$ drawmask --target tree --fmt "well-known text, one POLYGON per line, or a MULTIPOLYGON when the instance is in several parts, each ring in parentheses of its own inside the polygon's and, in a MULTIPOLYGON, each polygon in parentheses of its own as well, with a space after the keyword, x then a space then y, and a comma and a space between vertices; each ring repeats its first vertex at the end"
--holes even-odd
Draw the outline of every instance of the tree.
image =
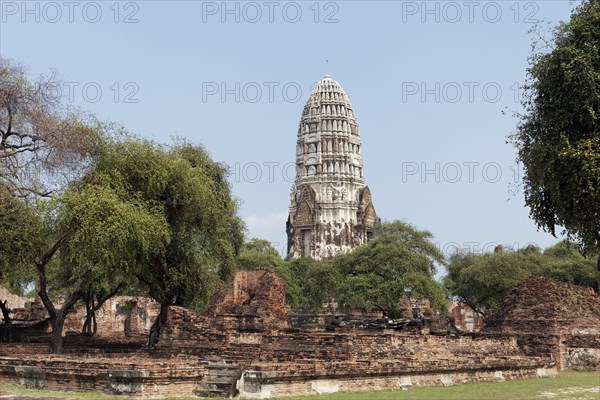
POLYGON ((97 286, 92 284, 88 285, 88 287, 84 292, 83 298, 86 310, 86 317, 82 328, 81 333, 85 335, 96 335, 98 326, 97 325, 96 314, 107 301, 121 292, 124 288, 126 286, 124 282, 120 282, 111 289, 107 288, 102 285, 97 286))
POLYGON ((375 238, 351 252, 337 257, 333 262, 340 274, 340 281, 337 289, 336 300, 343 309, 360 309, 367 311, 378 309, 391 317, 400 316, 399 301, 405 295, 419 299, 428 299, 434 309, 443 310, 445 306, 445 297, 441 285, 433 279, 436 263, 444 264, 444 257, 431 241, 432 235, 426 231, 420 231, 410 225, 400 221, 395 221, 382 224, 375 238))
POLYGON ((288 295, 290 307, 295 310, 302 311, 322 312, 324 305, 330 304, 334 304, 337 300, 340 281, 340 272, 331 260, 315 260, 309 257, 305 257, 289 261, 288 266, 292 278, 290 279, 293 283, 292 292, 288 295))
MULTIPOLYGON (((0 263, 6 268, 0 275, 8 276, 23 272, 31 273, 34 261, 39 274, 50 263, 55 253, 66 241, 71 232, 60 232, 47 225, 54 216, 43 209, 55 200, 45 201, 52 196, 59 196, 69 183, 76 181, 85 173, 89 164, 90 152, 96 144, 101 126, 94 119, 70 108, 60 97, 62 82, 56 73, 34 79, 29 77, 24 67, 10 60, 0 58, 0 181, 3 202, 10 205, 10 210, 21 225, 18 230, 2 225, 3 246, 0 263), (17 231, 20 239, 16 243, 12 238, 17 231)), ((5 318, 9 313, 4 309, 5 318)), ((10 218, 3 220, 10 223, 10 218)))
POLYGON ((577 240, 585 251, 597 253, 597 288, 600 292, 600 50, 600 2, 593 0, 585 0, 573 13, 569 22, 563 23, 554 30, 552 41, 548 43, 548 51, 544 52, 535 48, 528 69, 528 79, 522 101, 526 113, 520 117, 517 133, 511 138, 518 149, 518 160, 523 163, 525 172, 523 180, 526 205, 530 207, 530 215, 540 227, 554 235, 557 227, 562 226, 568 237, 577 240))
POLYGON ((527 255, 521 253, 504 251, 488 254, 458 253, 451 256, 447 267, 448 274, 444 281, 449 292, 471 307, 475 311, 485 316, 487 309, 493 309, 499 306, 504 296, 521 281, 535 273, 539 274, 541 270, 540 252, 531 252, 527 255))
POLYGON ((48 207, 43 214, 44 224, 39 236, 47 239, 40 248, 41 252, 34 260, 38 276, 38 293, 48 313, 52 326, 53 351, 60 354, 63 350, 62 331, 67 314, 83 296, 87 288, 97 282, 105 282, 111 276, 124 278, 127 274, 137 270, 137 263, 146 259, 169 238, 165 221, 155 205, 137 198, 132 198, 124 191, 112 186, 103 174, 96 169, 89 171, 84 180, 66 190, 60 197, 48 200, 48 207), (59 308, 51 298, 61 294, 64 300, 59 308), (61 276, 62 279, 51 278, 61 276))
POLYGON ((260 268, 264 268, 273 270, 276 272, 282 268, 284 261, 282 257, 269 241, 263 239, 253 238, 249 241, 244 243, 240 250, 238 258, 238 268, 241 269, 251 270, 260 268))
POLYGON ((450 293, 479 313, 485 316, 488 310, 497 309, 505 295, 520 282, 533 275, 539 275, 570 283, 593 287, 595 283, 595 271, 593 259, 582 256, 575 244, 567 241, 562 241, 542 252, 539 248, 532 246, 516 251, 511 250, 487 254, 457 253, 451 256, 447 267, 448 273, 444 280, 445 285, 450 293))
POLYGON ((87 157, 96 137, 96 131, 92 126, 93 118, 70 109, 60 96, 62 86, 62 82, 56 73, 34 79, 28 76, 24 67, 8 59, 0 58, 0 182, 13 194, 23 199, 27 199, 32 196, 48 196, 58 188, 62 187, 81 171, 85 171, 87 157))
MULTIPOLYGON (((22 294, 25 285, 33 281, 35 276, 30 259, 38 242, 37 234, 40 226, 40 221, 37 215, 21 201, 10 192, 4 185, 0 184, 0 284, 15 293, 22 294)), ((0 341, 9 339, 11 322, 10 311, 4 299, 0 299, 0 308, 4 322, 3 329, 0 333, 0 341)))
POLYGON ((132 273, 147 287, 149 295, 161 305, 160 312, 151 329, 148 345, 152 346, 160 339, 162 328, 166 325, 168 307, 174 304, 198 309, 207 303, 222 279, 230 275, 236 264, 236 258, 243 241, 243 223, 237 215, 237 203, 233 198, 226 178, 227 170, 224 166, 213 161, 203 148, 177 139, 171 147, 162 146, 147 140, 126 139, 106 148, 99 156, 94 168, 105 176, 111 187, 121 190, 127 198, 136 199, 155 206, 157 213, 165 223, 168 235, 164 235, 160 244, 149 248, 149 256, 141 258, 134 266, 132 273))
POLYGON ((565 282, 582 286, 593 287, 596 285, 596 277, 594 261, 591 257, 585 257, 580 251, 577 244, 564 240, 548 248, 544 251, 545 261, 542 266, 542 270, 541 275, 550 278, 565 282))

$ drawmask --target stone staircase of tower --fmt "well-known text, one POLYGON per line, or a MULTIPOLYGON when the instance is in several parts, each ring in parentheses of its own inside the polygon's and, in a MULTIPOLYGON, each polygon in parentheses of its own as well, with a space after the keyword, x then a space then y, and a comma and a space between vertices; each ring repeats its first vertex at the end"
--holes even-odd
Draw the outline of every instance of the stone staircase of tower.
POLYGON ((207 371, 199 385, 194 394, 201 397, 218 398, 224 398, 235 397, 237 393, 236 383, 244 372, 245 366, 237 363, 229 363, 225 361, 220 361, 214 362, 208 361, 204 363, 207 371))

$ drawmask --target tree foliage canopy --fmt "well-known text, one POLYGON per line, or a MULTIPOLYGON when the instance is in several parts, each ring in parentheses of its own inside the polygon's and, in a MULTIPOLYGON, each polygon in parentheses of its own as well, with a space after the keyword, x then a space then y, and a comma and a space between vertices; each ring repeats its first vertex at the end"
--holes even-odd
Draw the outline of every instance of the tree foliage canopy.
POLYGON ((539 248, 532 246, 516 251, 506 251, 487 254, 457 253, 450 257, 447 276, 444 281, 449 292, 476 310, 482 312, 486 309, 494 309, 499 306, 504 296, 521 281, 533 275, 540 275, 569 283, 593 287, 595 283, 595 275, 594 260, 583 256, 575 244, 567 241, 562 241, 542 252, 539 248))
POLYGON ((445 297, 441 286, 434 278, 436 263, 444 264, 444 257, 432 241, 432 234, 426 231, 420 231, 408 224, 400 221, 395 221, 382 224, 374 239, 352 252, 337 257, 333 262, 339 272, 340 279, 336 298, 341 306, 346 309, 358 308, 366 310, 379 309, 392 316, 399 315, 399 299, 406 295, 411 298, 420 299, 427 298, 434 309, 443 310, 445 305, 445 297))
POLYGON ((83 185, 76 185, 65 193, 60 199, 60 205, 57 215, 60 232, 69 232, 69 237, 59 252, 60 257, 51 270, 53 289, 58 292, 62 288, 69 290, 87 269, 91 272, 86 290, 99 291, 109 291, 123 282, 131 282, 131 274, 136 271, 140 262, 148 261, 150 255, 163 245, 164 241, 169 239, 168 227, 155 206, 139 199, 128 198, 123 190, 112 187, 110 183, 95 176, 96 182, 83 185))
POLYGON ((446 302, 442 286, 434 279, 435 265, 444 263, 444 258, 435 245, 431 241, 432 235, 428 232, 418 230, 408 224, 398 221, 383 224, 378 230, 374 239, 349 253, 342 254, 331 260, 317 260, 310 258, 302 258, 284 261, 273 247, 266 240, 254 239, 244 244, 238 261, 241 269, 267 268, 280 274, 286 283, 286 300, 291 309, 298 311, 322 311, 324 305, 329 305, 341 311, 361 310, 367 312, 378 310, 391 317, 400 316, 400 301, 402 297, 407 296, 413 299, 428 299, 436 310, 444 310, 446 302))
POLYGON ((243 239, 243 224, 237 215, 237 204, 231 195, 230 188, 226 178, 226 167, 213 161, 202 147, 178 140, 170 147, 162 146, 147 140, 126 138, 125 140, 112 142, 101 151, 93 167, 92 182, 105 182, 116 195, 130 199, 131 210, 145 210, 141 218, 147 218, 154 230, 145 247, 131 272, 148 287, 150 295, 162 304, 194 307, 206 302, 219 280, 229 274, 235 267, 236 258, 243 239))
POLYGON ((569 237, 578 240, 584 249, 598 252, 600 244, 600 2, 593 0, 585 0, 573 13, 569 22, 562 24, 555 29, 548 51, 534 50, 528 71, 528 80, 522 102, 525 110, 513 139, 518 149, 518 159, 525 165, 524 188, 526 204, 530 207, 532 217, 540 227, 554 234, 557 227, 562 226, 569 237))
POLYGON ((40 243, 39 235, 42 224, 38 215, 17 198, 5 187, 0 184, 0 285, 6 287, 15 293, 22 294, 24 287, 34 280, 35 272, 33 268, 32 257, 39 247, 40 243))
POLYGON ((29 77, 24 67, 8 59, 0 58, 0 182, 14 194, 22 198, 33 196, 47 196, 57 188, 64 186, 72 175, 76 175, 85 167, 87 158, 97 136, 97 125, 91 117, 71 109, 61 97, 62 81, 56 73, 34 79, 29 77))

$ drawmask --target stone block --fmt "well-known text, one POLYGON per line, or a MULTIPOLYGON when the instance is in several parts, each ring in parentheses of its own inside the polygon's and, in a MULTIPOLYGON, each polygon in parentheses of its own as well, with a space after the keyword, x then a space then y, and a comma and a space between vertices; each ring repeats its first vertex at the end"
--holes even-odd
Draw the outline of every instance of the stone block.
POLYGON ((120 394, 133 394, 142 392, 144 388, 143 382, 150 376, 150 372, 143 370, 109 370, 110 386, 113 393, 120 394))
POLYGON ((41 389, 45 387, 45 382, 43 370, 39 367, 35 366, 15 366, 14 369, 15 373, 19 379, 19 383, 27 388, 37 389, 41 389))

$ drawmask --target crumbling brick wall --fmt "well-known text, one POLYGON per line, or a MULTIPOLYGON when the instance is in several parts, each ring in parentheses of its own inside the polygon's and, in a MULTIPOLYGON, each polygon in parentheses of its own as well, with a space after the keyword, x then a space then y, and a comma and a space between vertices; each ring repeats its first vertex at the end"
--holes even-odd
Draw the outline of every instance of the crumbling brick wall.
POLYGON ((0 383, 20 384, 26 387, 39 389, 43 388, 64 391, 98 391, 114 395, 129 395, 138 398, 150 398, 190 396, 205 372, 197 357, 183 354, 172 354, 167 357, 158 358, 151 354, 143 351, 127 354, 121 352, 113 353, 106 351, 112 344, 106 343, 104 348, 96 348, 88 349, 80 347, 76 353, 70 351, 60 355, 50 354, 48 345, 27 343, 27 345, 17 344, 4 344, 0 349, 0 383))
MULTIPOLYGON (((67 353, 62 355, 49 355, 49 345, 11 345, 0 348, 0 381, 23 382, 64 390, 100 390, 137 396, 190 396, 195 387, 201 386, 212 365, 233 366, 241 372, 232 382, 242 393, 263 397, 322 393, 333 390, 339 391, 401 388, 423 385, 437 385, 541 376, 555 373, 555 354, 571 354, 569 362, 574 365, 589 365, 589 353, 569 353, 568 349, 592 345, 588 337, 571 338, 569 342, 551 341, 546 337, 534 338, 534 334, 494 333, 436 336, 427 334, 428 329, 411 330, 377 329, 371 328, 363 329, 334 326, 327 330, 290 328, 285 310, 285 285, 277 275, 265 270, 239 271, 230 287, 220 292, 213 301, 206 317, 180 307, 169 307, 167 324, 156 347, 149 350, 110 335, 106 338, 69 337, 65 342, 67 353)), ((117 305, 107 305, 106 317, 117 321, 128 313, 119 314, 117 305)), ((122 321, 105 324, 114 332, 123 330, 122 321)), ((81 316, 74 313, 74 322, 81 323, 81 316)))
MULTIPOLYGON (((146 296, 115 296, 107 301, 96 313, 97 335, 106 338, 117 338, 148 334, 151 326, 159 312, 160 306, 153 300, 146 296)), ((47 323, 48 313, 40 301, 33 301, 28 307, 15 309, 12 316, 14 320, 13 326, 16 336, 21 337, 51 332, 51 326, 47 323)), ((67 315, 63 333, 78 333, 82 331, 86 316, 85 306, 81 304, 67 315)), ((61 302, 57 301, 55 306, 60 307, 61 302)))
POLYGON ((539 276, 533 276, 522 282, 506 296, 499 311, 485 319, 484 331, 518 334, 525 348, 535 348, 536 352, 549 352, 560 369, 589 370, 600 370, 600 297, 590 288, 565 283, 539 276))
MULTIPOLYGON (((138 335, 148 335, 151 326, 159 312, 160 308, 159 304, 152 299, 146 296, 115 296, 107 301, 96 313, 96 318, 98 330, 97 335, 103 337, 120 337, 138 335)), ((86 316, 85 306, 81 305, 69 314, 65 323, 64 332, 81 332, 86 316)))
POLYGON ((520 283, 517 287, 510 291, 503 301, 499 311, 488 317, 485 322, 485 330, 514 333, 583 334, 600 335, 600 297, 590 288, 570 284, 539 276, 533 276, 520 283))
POLYGON ((283 279, 274 272, 264 269, 248 270, 237 271, 231 284, 225 287, 214 296, 206 314, 213 318, 217 317, 220 328, 225 330, 242 328, 247 329, 273 330, 284 329, 288 326, 285 296, 286 287, 283 279))
POLYGON ((457 328, 465 332, 479 332, 483 328, 484 324, 484 319, 482 315, 474 311, 471 307, 464 303, 460 302, 452 302, 449 308, 450 314, 454 317, 454 321, 457 328))
POLYGON ((23 308, 34 300, 33 297, 18 296, 12 293, 5 288, 0 285, 0 301, 6 301, 8 308, 12 309, 23 308))

